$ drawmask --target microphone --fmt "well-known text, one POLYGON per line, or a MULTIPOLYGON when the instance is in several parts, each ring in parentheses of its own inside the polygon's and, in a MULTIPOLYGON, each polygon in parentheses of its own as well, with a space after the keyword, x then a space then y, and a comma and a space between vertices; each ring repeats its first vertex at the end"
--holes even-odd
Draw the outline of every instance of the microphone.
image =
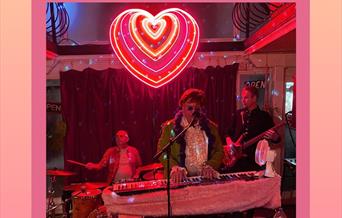
POLYGON ((201 115, 200 110, 199 109, 195 109, 192 115, 192 122, 191 120, 190 126, 194 126, 195 124, 196 123, 197 123, 201 115))
POLYGON ((201 114, 200 113, 200 108, 199 110, 198 108, 194 110, 193 115, 194 118, 199 118, 201 114))

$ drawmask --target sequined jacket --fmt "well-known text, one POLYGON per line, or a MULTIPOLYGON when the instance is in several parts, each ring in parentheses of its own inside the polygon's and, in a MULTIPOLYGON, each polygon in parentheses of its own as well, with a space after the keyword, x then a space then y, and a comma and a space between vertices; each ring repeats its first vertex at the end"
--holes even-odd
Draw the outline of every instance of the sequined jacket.
MULTIPOLYGON (((223 154, 223 148, 222 144, 221 139, 218 132, 217 126, 213 121, 209 121, 208 125, 211 133, 214 139, 213 143, 208 149, 208 160, 205 162, 216 170, 218 170, 222 162, 223 154)), ((173 131, 175 126, 175 118, 162 124, 162 132, 158 142, 158 151, 160 150, 168 143, 173 131)), ((180 155, 181 148, 181 144, 176 141, 172 146, 171 151, 170 166, 170 170, 174 166, 180 166, 185 167, 180 163, 184 163, 185 155, 180 155)), ((162 154, 159 158, 160 162, 164 165, 164 173, 167 174, 167 161, 166 156, 162 154)))

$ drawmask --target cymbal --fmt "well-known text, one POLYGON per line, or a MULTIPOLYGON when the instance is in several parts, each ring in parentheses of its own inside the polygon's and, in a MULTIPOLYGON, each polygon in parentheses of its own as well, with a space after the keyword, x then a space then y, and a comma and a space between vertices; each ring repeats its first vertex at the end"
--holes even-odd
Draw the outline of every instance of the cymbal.
POLYGON ((47 170, 47 175, 52 176, 62 176, 66 177, 67 176, 72 176, 77 174, 75 173, 70 171, 60 170, 47 170))
POLYGON ((145 165, 147 166, 138 167, 137 169, 139 172, 148 171, 162 169, 163 167, 164 166, 160 163, 152 163, 154 164, 145 165))
POLYGON ((108 186, 108 183, 100 182, 86 182, 84 183, 77 183, 71 184, 67 186, 64 186, 64 190, 69 191, 78 191, 82 189, 83 186, 85 188, 83 189, 89 190, 100 189, 108 186))

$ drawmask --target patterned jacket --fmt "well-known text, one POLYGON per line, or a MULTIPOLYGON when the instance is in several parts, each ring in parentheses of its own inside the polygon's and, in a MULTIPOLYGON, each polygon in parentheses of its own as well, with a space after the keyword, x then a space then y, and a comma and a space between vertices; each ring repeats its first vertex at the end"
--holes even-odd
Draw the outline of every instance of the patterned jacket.
MULTIPOLYGON (((223 148, 222 144, 221 139, 218 132, 217 125, 211 121, 209 121, 209 127, 210 131, 214 138, 214 143, 209 147, 208 152, 208 160, 205 162, 216 170, 218 170, 222 162, 223 154, 223 148)), ((169 139, 172 135, 171 131, 172 132, 175 126, 175 118, 166 122, 162 124, 162 132, 158 142, 158 151, 162 149, 169 141, 169 139)), ((182 158, 180 154, 181 149, 181 145, 176 141, 172 146, 171 151, 170 166, 170 170, 174 166, 181 166, 181 163, 185 161, 180 159, 184 159, 185 157, 183 154, 182 158)), ((166 176, 167 170, 167 160, 163 154, 159 158, 160 162, 164 165, 164 173, 166 176)))

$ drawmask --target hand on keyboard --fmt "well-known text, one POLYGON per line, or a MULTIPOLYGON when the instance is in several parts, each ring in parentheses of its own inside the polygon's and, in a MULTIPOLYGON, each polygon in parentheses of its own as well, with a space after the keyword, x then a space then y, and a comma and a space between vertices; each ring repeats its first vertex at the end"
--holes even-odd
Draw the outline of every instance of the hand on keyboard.
POLYGON ((174 166, 173 168, 172 166, 171 175, 170 173, 171 182, 175 183, 179 183, 183 181, 186 177, 187 173, 186 169, 178 166, 174 166))
POLYGON ((205 178, 208 179, 212 180, 210 179, 218 178, 219 174, 219 173, 210 166, 208 165, 204 165, 202 169, 201 175, 205 178))

